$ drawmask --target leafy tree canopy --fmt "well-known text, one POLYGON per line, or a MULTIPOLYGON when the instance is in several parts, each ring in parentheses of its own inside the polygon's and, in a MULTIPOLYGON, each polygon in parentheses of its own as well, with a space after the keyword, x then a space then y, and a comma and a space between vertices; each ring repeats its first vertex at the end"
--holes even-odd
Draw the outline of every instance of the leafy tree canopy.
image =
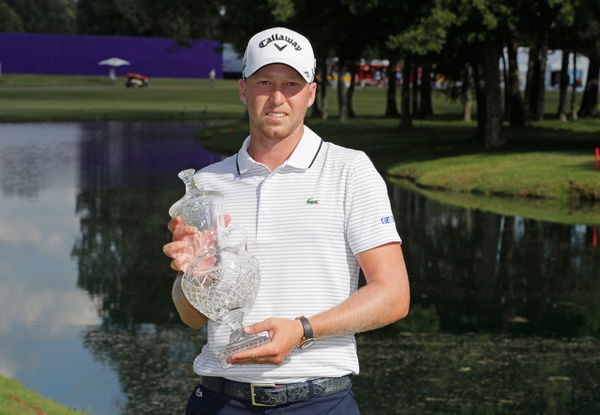
POLYGON ((24 31, 32 33, 75 33, 76 9, 74 0, 5 0, 4 2, 20 17, 24 31))
POLYGON ((23 24, 22 20, 18 14, 7 4, 3 1, 0 1, 0 32, 23 32, 23 24))

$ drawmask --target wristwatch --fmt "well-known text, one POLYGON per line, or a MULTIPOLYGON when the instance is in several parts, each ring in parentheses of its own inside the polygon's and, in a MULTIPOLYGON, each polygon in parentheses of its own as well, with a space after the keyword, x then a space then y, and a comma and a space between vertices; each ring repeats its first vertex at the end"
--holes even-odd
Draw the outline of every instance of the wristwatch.
POLYGON ((312 326, 307 318, 303 316, 296 317, 297 321, 298 319, 302 323, 304 332, 303 337, 300 342, 297 346, 298 349, 303 350, 307 349, 314 343, 316 339, 314 337, 312 326))

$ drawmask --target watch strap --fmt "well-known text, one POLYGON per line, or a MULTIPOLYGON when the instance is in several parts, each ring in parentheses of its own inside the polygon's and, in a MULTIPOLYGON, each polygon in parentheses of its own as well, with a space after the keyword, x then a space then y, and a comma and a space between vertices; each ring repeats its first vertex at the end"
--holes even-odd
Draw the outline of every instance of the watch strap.
POLYGON ((297 319, 302 323, 304 332, 303 339, 305 340, 314 338, 314 336, 312 326, 307 318, 303 316, 297 317, 297 319))

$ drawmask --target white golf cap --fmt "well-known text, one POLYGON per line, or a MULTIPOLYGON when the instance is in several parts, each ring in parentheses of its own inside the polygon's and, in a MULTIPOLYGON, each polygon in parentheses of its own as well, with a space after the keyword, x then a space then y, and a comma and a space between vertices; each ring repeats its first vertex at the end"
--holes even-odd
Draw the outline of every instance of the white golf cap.
POLYGON ((314 80, 315 70, 315 60, 312 47, 307 38, 296 32, 285 28, 277 27, 259 32, 249 40, 244 56, 242 71, 243 79, 247 78, 261 68, 267 65, 277 63, 288 65, 294 69, 309 83, 314 80))

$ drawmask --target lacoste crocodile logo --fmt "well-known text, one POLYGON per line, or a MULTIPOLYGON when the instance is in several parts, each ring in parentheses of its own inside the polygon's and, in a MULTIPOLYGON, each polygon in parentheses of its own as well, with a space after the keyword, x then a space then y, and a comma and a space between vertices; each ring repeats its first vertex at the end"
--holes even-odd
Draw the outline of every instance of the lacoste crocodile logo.
POLYGON ((314 205, 319 204, 319 201, 315 199, 311 198, 309 198, 308 200, 307 198, 306 204, 309 205, 314 205))
POLYGON ((286 44, 281 47, 275 43, 274 44, 276 47, 280 52, 287 47, 287 44, 286 44))

